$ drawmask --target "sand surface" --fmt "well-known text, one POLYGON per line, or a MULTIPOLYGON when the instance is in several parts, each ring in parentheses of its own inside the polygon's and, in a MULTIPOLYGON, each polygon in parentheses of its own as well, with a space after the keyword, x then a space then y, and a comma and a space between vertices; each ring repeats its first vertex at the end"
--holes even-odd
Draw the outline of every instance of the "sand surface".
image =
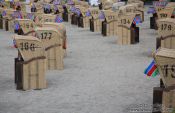
POLYGON ((0 30, 0 113, 128 113, 133 112, 128 108, 137 108, 145 105, 149 108, 152 103, 152 95, 153 87, 159 86, 159 76, 155 78, 148 78, 144 76, 143 71, 152 60, 151 53, 155 50, 156 44, 156 31, 149 29, 149 15, 145 14, 145 22, 140 25, 140 42, 139 44, 123 46, 116 44, 117 37, 104 37, 99 33, 90 32, 89 29, 78 28, 77 26, 70 25, 70 23, 65 23, 67 29, 68 39, 68 43, 67 56, 64 60, 65 69, 61 71, 47 71, 48 88, 43 90, 20 91, 15 89, 14 78, 14 59, 17 55, 17 50, 10 47, 12 44, 12 39, 13 33, 11 33, 0 30))

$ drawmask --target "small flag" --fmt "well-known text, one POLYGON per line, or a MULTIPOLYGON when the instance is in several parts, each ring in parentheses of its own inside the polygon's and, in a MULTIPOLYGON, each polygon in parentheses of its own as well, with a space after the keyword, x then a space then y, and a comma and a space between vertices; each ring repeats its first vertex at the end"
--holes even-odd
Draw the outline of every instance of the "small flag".
POLYGON ((31 8, 36 8, 35 4, 33 3, 31 3, 31 8))
POLYGON ((76 9, 73 5, 70 9, 70 11, 74 13, 76 10, 76 9))
POLYGON ((145 69, 144 74, 145 74, 150 77, 152 76, 153 77, 157 76, 159 73, 159 72, 154 60, 153 60, 149 66, 145 69))
POLYGON ((99 15, 99 19, 101 20, 105 19, 105 15, 103 11, 101 11, 99 15))
POLYGON ((140 16, 136 16, 133 21, 134 24, 137 25, 142 22, 141 19, 141 17, 140 16))
POLYGON ((22 19, 23 18, 21 12, 18 12, 18 19, 22 19))
POLYGON ((50 10, 51 8, 52 7, 48 4, 47 4, 43 7, 46 9, 50 10))
POLYGON ((11 0, 10 3, 13 4, 15 3, 14 0, 11 0))
POLYGON ((63 19, 61 17, 57 16, 56 15, 55 22, 58 23, 62 23, 63 21, 63 19))
POLYGON ((14 24, 14 28, 15 30, 19 30, 20 28, 20 26, 18 22, 15 22, 14 24))
POLYGON ((79 16, 80 16, 81 12, 79 8, 76 8, 75 13, 79 16))
POLYGON ((30 13, 27 13, 27 19, 35 20, 34 19, 34 14, 30 13))
POLYGON ((156 13, 156 11, 154 7, 150 7, 147 12, 148 14, 152 14, 156 13))
POLYGON ((15 3, 16 7, 21 6, 20 2, 17 2, 15 3))
POLYGON ((67 3, 69 5, 73 5, 75 3, 71 0, 68 0, 67 3))
POLYGON ((102 2, 99 0, 97 0, 97 3, 100 4, 102 2))
POLYGON ((5 2, 5 0, 1 0, 0 2, 3 3, 5 2))
POLYGON ((55 5, 59 5, 60 4, 60 0, 54 0, 53 4, 55 5))
POLYGON ((153 4, 154 7, 159 7, 157 6, 161 7, 164 7, 169 3, 166 1, 154 1, 153 4))
POLYGON ((3 11, 2 14, 2 16, 6 16, 6 11, 3 11))
POLYGON ((1 0, 0 3, 0 5, 3 5, 4 3, 5 2, 1 0))
POLYGON ((89 9, 86 13, 87 18, 88 17, 91 16, 91 13, 89 9))
POLYGON ((13 47, 16 48, 17 48, 16 42, 14 38, 13 40, 13 47))
POLYGON ((18 19, 22 19, 22 15, 20 11, 14 11, 14 13, 12 15, 13 17, 18 19))
POLYGON ((57 5, 54 5, 54 11, 57 11, 58 9, 57 5))

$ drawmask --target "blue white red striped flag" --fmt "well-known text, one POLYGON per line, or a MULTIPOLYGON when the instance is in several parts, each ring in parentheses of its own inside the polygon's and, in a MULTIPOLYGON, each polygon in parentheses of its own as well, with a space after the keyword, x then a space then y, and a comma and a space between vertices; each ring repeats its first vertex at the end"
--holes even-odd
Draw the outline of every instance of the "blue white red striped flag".
POLYGON ((150 77, 152 76, 153 77, 157 76, 159 73, 159 72, 154 60, 153 60, 147 68, 145 69, 144 74, 145 74, 150 77))
POLYGON ((154 7, 150 7, 147 12, 148 14, 152 14, 156 13, 156 11, 154 7))
POLYGON ((136 16, 133 21, 134 24, 137 25, 142 22, 141 17, 140 16, 136 16))
POLYGON ((6 1, 4 0, 0 0, 0 3, 4 3, 6 1))
POLYGON ((58 23, 62 23, 63 21, 63 19, 61 17, 57 16, 56 15, 55 22, 58 23))
POLYGON ((75 13, 79 16, 80 16, 81 12, 79 8, 76 8, 75 13))
POLYGON ((34 19, 34 14, 32 13, 27 13, 27 19, 35 20, 34 19))
POLYGON ((20 11, 14 11, 14 13, 12 15, 13 17, 18 19, 22 19, 22 15, 20 11))
POLYGON ((20 24, 17 22, 14 23, 14 28, 15 30, 19 30, 20 28, 20 24))
POLYGON ((76 10, 76 9, 73 5, 70 9, 70 11, 74 13, 76 10))
POLYGON ((58 6, 56 5, 54 5, 54 11, 57 11, 58 10, 58 6))
POLYGON ((14 0, 11 0, 10 3, 14 4, 15 3, 14 0))
POLYGON ((2 14, 2 16, 6 16, 6 11, 3 11, 2 14))
POLYGON ((31 8, 36 8, 35 4, 33 2, 31 5, 31 8))
POLYGON ((19 2, 15 2, 16 7, 17 6, 21 6, 21 3, 19 2))
POLYGON ((86 13, 87 18, 88 17, 91 16, 91 13, 89 9, 86 13))
POLYGON ((159 7, 157 6, 161 7, 164 7, 169 3, 166 1, 154 1, 153 4, 154 7, 159 7))
POLYGON ((73 5, 75 3, 71 0, 68 0, 67 3, 69 5, 73 5))
POLYGON ((53 4, 55 5, 59 5, 60 4, 60 0, 54 0, 53 4))
POLYGON ((13 47, 16 48, 17 48, 17 45, 15 39, 13 39, 13 47))
POLYGON ((105 15, 103 11, 102 10, 99 14, 99 19, 101 20, 105 19, 105 15))

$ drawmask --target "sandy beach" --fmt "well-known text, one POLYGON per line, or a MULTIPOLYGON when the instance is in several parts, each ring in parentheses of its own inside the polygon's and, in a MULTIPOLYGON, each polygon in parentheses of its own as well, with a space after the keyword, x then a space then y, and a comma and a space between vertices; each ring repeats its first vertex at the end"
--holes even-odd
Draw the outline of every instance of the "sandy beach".
POLYGON ((49 88, 41 90, 34 90, 24 91, 16 90, 14 82, 14 58, 17 57, 17 50, 11 47, 13 43, 11 37, 15 34, 0 30, 0 113, 129 113, 134 112, 129 108, 137 108, 146 105, 148 108, 148 112, 152 103, 153 87, 159 86, 159 76, 152 78, 148 78, 143 74, 144 70, 152 60, 151 54, 156 49, 156 38, 157 34, 156 31, 149 28, 149 17, 152 15, 147 15, 145 10, 145 21, 140 25, 140 43, 132 45, 117 45, 117 36, 104 37, 99 33, 90 32, 88 28, 79 28, 69 23, 65 23, 67 31, 68 45, 67 56, 64 60, 64 70, 60 71, 59 70, 49 71, 46 72, 48 87, 49 88))

